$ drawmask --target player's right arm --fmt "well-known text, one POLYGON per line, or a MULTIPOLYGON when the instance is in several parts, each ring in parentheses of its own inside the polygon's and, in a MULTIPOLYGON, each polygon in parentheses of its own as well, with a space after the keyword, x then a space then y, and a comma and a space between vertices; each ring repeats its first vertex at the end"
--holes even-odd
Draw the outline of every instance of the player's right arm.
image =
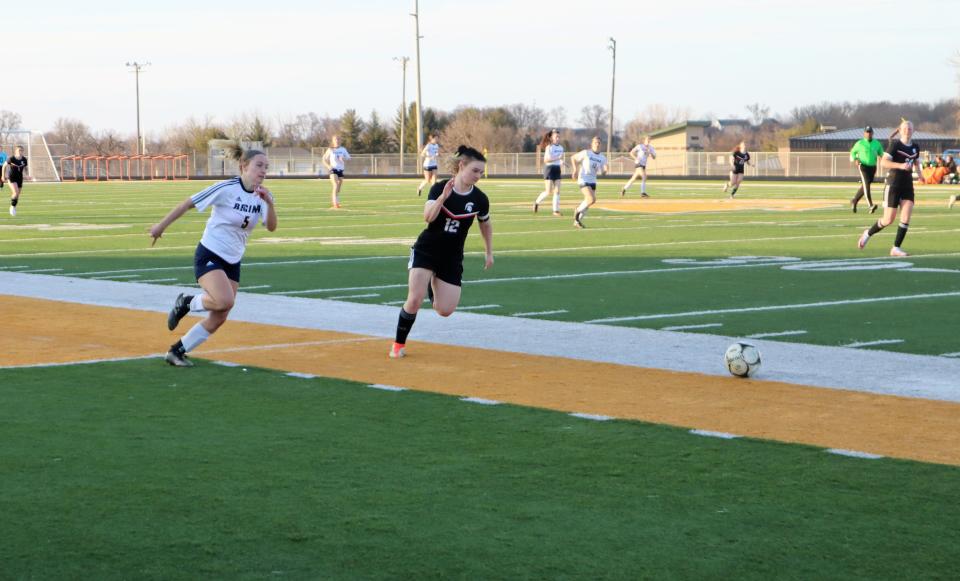
POLYGON ((151 246, 154 246, 156 242, 167 228, 189 210, 195 206, 191 195, 172 210, 158 223, 150 227, 148 231, 152 239, 151 246))
POLYGON ((574 180, 578 179, 579 175, 579 171, 580 165, 587 150, 582 150, 576 154, 571 157, 572 171, 572 179, 574 180))
POLYGON ((424 208, 424 219, 428 224, 433 222, 437 217, 441 211, 444 203, 451 194, 453 190, 454 182, 454 177, 446 181, 441 189, 439 184, 434 185, 431 190, 424 208))
POLYGON ((329 148, 327 148, 322 157, 321 160, 323 164, 326 168, 328 172, 333 168, 330 163, 331 151, 333 151, 329 148))

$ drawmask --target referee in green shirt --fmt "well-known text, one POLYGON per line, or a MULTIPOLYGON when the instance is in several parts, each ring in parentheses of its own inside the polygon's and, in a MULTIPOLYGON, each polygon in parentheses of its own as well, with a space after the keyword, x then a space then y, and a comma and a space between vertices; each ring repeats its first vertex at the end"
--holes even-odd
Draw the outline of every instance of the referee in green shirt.
POLYGON ((884 147, 873 137, 874 130, 870 125, 864 128, 864 137, 855 143, 850 152, 850 159, 857 164, 861 180, 860 186, 856 194, 851 201, 852 211, 856 214, 858 201, 865 196, 870 207, 870 213, 874 213, 878 209, 878 205, 874 204, 870 190, 877 168, 878 158, 884 154, 884 147))

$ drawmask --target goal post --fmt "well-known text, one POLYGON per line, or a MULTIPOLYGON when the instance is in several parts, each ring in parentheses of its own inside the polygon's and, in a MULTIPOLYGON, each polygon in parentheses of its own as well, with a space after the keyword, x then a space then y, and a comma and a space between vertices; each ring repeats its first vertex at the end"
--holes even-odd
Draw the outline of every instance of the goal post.
POLYGON ((24 148, 24 154, 28 160, 28 174, 38 181, 60 181, 61 179, 58 169, 54 161, 47 143, 42 133, 28 130, 13 130, 3 132, 0 136, 0 147, 9 157, 13 156, 14 150, 18 145, 24 148))

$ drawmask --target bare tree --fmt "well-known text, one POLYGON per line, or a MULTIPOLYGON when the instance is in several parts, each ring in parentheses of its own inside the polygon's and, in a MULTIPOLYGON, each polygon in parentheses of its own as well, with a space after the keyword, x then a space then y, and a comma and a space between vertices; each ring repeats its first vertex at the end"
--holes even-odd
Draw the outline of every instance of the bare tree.
POLYGON ((442 131, 441 140, 450 147, 460 144, 464 144, 494 152, 502 152, 517 151, 519 144, 516 130, 508 125, 496 126, 490 119, 486 118, 481 110, 474 108, 466 108, 458 111, 442 131))
POLYGON ((58 142, 66 144, 69 151, 74 154, 86 153, 93 140, 89 127, 79 120, 67 118, 58 118, 54 123, 53 131, 48 136, 48 141, 54 142, 58 142))
POLYGON ((597 131, 598 133, 602 133, 606 129, 609 113, 609 111, 601 105, 584 106, 581 110, 581 114, 577 121, 581 127, 597 131))
POLYGON ((6 141, 11 131, 19 129, 21 127, 22 119, 20 115, 14 112, 7 110, 0 110, 0 141, 6 141))
POLYGON ((759 126, 763 121, 769 117, 771 109, 769 106, 761 104, 757 103, 749 104, 745 107, 750 114, 751 123, 755 126, 759 126))
POLYGON ((560 106, 551 109, 547 116, 549 124, 554 128, 559 128, 567 126, 567 113, 564 107, 560 106))
POLYGON ((101 156, 123 154, 126 150, 127 141, 117 131, 110 129, 99 132, 92 140, 92 146, 96 153, 101 156))

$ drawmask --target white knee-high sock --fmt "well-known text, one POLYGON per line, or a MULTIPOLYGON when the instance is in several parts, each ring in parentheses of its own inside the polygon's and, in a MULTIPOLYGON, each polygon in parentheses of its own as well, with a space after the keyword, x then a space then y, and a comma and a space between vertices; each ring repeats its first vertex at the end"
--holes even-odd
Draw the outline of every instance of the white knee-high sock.
POLYGON ((645 175, 641 177, 641 193, 645 193, 646 179, 647 179, 645 175))
POLYGON ((582 215, 585 215, 589 207, 587 201, 582 201, 578 206, 576 211, 582 215))
POLYGON ((559 191, 553 194, 552 206, 553 212, 560 212, 560 196, 559 191))
POLYGON ((535 203, 539 205, 539 204, 543 202, 549 194, 549 192, 545 190, 545 191, 541 192, 536 199, 535 203))
POLYGON ((182 337, 181 342, 186 352, 190 352, 204 342, 210 337, 210 333, 203 327, 201 323, 197 323, 182 337))
POLYGON ((203 300, 202 300, 205 295, 204 293, 199 293, 201 294, 194 295, 190 302, 190 312, 202 312, 207 310, 203 305, 203 300))

